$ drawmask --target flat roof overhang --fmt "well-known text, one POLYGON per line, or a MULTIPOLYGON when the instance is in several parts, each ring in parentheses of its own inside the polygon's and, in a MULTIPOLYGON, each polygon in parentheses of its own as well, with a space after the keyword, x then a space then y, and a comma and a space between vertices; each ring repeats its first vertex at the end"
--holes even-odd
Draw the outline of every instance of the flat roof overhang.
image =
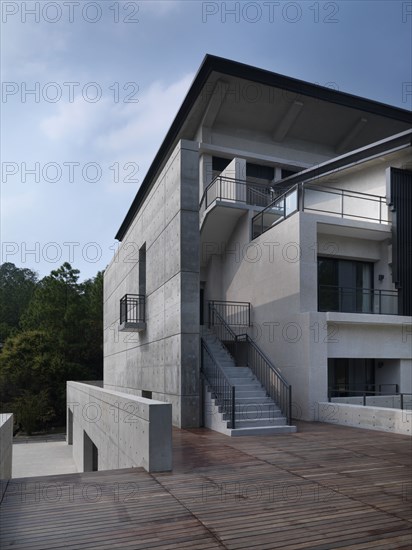
POLYGON ((148 193, 157 175, 164 165, 170 151, 177 143, 179 139, 193 139, 194 133, 200 124, 210 98, 210 94, 201 94, 207 84, 209 88, 221 78, 228 77, 242 79, 302 96, 357 110, 361 113, 367 113, 406 125, 412 125, 412 113, 403 109, 324 87, 255 67, 216 56, 206 55, 180 108, 157 153, 116 235, 117 240, 121 241, 148 193))

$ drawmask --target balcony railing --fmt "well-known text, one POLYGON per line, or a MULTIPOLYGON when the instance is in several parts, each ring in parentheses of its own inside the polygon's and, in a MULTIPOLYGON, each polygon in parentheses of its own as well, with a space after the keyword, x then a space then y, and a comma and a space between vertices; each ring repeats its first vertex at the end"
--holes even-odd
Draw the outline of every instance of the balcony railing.
POLYGON ((318 290, 318 311, 325 311, 343 312, 354 313, 383 314, 398 315, 398 294, 397 290, 388 290, 357 288, 332 285, 319 285, 318 290))
POLYGON ((307 211, 320 212, 344 218, 350 218, 360 220, 374 221, 385 224, 389 224, 388 214, 388 210, 385 197, 381 196, 342 189, 330 187, 324 187, 311 184, 302 185, 302 210, 307 211))
POLYGON ((220 301, 209 301, 209 326, 219 324, 219 319, 214 314, 215 310, 228 325, 233 326, 247 327, 250 326, 250 316, 251 304, 248 302, 220 301))
POLYGON ((375 407, 392 408, 404 410, 412 410, 412 393, 398 393, 398 388, 397 384, 386 384, 386 386, 392 386, 397 388, 393 393, 388 393, 388 391, 362 390, 355 390, 351 389, 345 390, 338 387, 328 388, 328 402, 347 404, 369 406, 375 407))
POLYGON ((145 296, 136 294, 126 294, 120 301, 120 324, 134 324, 145 323, 145 296))
POLYGON ((266 231, 298 210, 298 186, 296 185, 279 196, 267 207, 252 219, 252 238, 254 239, 266 231))
POLYGON ((342 189, 318 186, 310 184, 297 184, 278 197, 252 219, 252 238, 256 238, 263 233, 298 210, 322 213, 337 217, 361 221, 371 221, 383 224, 389 224, 388 209, 385 197, 342 189))
POLYGON ((228 202, 239 203, 263 207, 266 207, 273 199, 269 188, 245 181, 227 177, 217 176, 208 186, 205 190, 200 203, 200 211, 201 215, 214 202, 218 200, 223 200, 228 202))

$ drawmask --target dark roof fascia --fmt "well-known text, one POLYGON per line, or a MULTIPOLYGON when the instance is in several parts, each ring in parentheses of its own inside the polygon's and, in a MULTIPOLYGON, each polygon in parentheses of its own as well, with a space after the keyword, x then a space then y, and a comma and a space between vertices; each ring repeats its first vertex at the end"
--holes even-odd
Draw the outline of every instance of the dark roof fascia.
POLYGON ((172 146, 203 87, 212 72, 222 73, 229 76, 236 77, 318 99, 371 113, 392 119, 412 124, 412 113, 406 110, 343 92, 324 87, 224 58, 207 54, 204 59, 180 108, 165 137, 128 211, 124 220, 117 233, 115 238, 121 242, 149 190, 152 182, 172 146))
POLYGON ((406 131, 345 154, 303 171, 283 179, 276 182, 275 186, 284 187, 288 187, 303 182, 307 182, 348 167, 352 166, 361 162, 365 162, 379 156, 412 146, 412 129, 406 131))

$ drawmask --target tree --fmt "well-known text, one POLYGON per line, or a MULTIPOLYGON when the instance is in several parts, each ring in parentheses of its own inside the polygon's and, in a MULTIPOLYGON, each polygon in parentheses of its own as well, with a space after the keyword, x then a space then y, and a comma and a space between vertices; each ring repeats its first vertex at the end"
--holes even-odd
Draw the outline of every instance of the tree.
POLYGON ((87 366, 66 360, 52 334, 44 331, 34 331, 25 331, 7 339, 0 357, 0 399, 3 404, 4 413, 8 409, 17 414, 17 418, 24 429, 28 429, 27 419, 36 412, 39 416, 31 421, 30 426, 48 425, 53 418, 54 424, 61 425, 65 423, 66 400, 66 381, 71 379, 80 380, 90 379, 90 371, 87 366))
POLYGON ((60 425, 65 422, 66 380, 97 380, 102 378, 103 296, 103 275, 101 271, 92 279, 79 283, 79 271, 66 263, 38 282, 29 304, 20 319, 20 331, 8 338, 0 355, 0 398, 16 410, 21 423, 27 429, 33 430, 33 426, 47 423, 53 418, 53 422, 60 425), (39 422, 30 422, 31 415, 36 417, 39 422))
POLYGON ((37 282, 37 274, 31 270, 26 268, 18 268, 12 263, 5 263, 0 266, 0 342, 4 342, 8 336, 17 331, 19 327, 20 318, 27 308, 35 290, 37 282))

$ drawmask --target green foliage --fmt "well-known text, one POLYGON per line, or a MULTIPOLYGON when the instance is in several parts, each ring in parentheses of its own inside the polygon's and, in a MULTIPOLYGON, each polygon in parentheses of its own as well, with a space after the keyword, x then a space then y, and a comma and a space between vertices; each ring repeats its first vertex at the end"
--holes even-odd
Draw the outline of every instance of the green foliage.
POLYGON ((37 281, 37 276, 35 272, 25 268, 18 268, 12 263, 5 263, 0 266, 0 342, 4 342, 6 338, 14 333, 18 330, 20 318, 27 308, 36 287, 37 281))
POLYGON ((54 416, 54 412, 52 407, 49 402, 47 391, 44 390, 36 394, 34 394, 29 391, 25 390, 21 396, 14 399, 11 405, 16 418, 16 423, 23 428, 28 435, 30 435, 35 431, 41 430, 50 423, 54 416))
POLYGON ((37 429, 41 425, 45 426, 52 420, 57 425, 65 422, 66 380, 96 380, 102 378, 103 292, 103 275, 101 271, 92 279, 79 283, 79 272, 66 263, 57 270, 53 271, 36 284, 29 303, 21 315, 19 328, 14 328, 7 339, 0 355, 0 400, 8 405, 9 410, 19 415, 21 425, 27 430, 37 429))

